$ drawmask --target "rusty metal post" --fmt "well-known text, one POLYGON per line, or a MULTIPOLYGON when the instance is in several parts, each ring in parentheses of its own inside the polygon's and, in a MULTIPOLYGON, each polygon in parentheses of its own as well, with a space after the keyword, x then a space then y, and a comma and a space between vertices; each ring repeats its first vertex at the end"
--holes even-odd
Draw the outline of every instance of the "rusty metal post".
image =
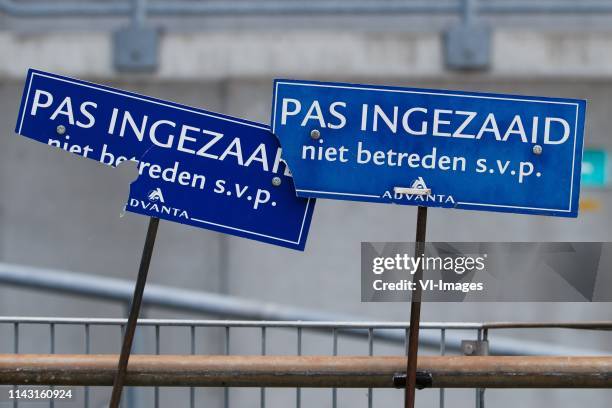
POLYGON ((124 334, 122 347, 116 375, 114 379, 111 399, 109 404, 110 408, 118 408, 121 400, 122 390, 125 382, 126 372, 131 351, 139 313, 141 307, 142 299, 155 242, 159 222, 159 218, 151 217, 149 223, 144 246, 141 258, 138 275, 131 304, 129 315, 124 334))
MULTIPOLYGON (((420 317, 422 290, 420 282, 423 276, 422 263, 419 263, 412 282, 416 282, 416 288, 412 295, 411 304, 409 334, 406 376, 405 399, 405 408, 414 408, 417 376, 416 374, 420 317)), ((417 210, 417 218, 415 248, 415 258, 421 257, 424 253, 426 235, 427 207, 419 206, 417 210)))

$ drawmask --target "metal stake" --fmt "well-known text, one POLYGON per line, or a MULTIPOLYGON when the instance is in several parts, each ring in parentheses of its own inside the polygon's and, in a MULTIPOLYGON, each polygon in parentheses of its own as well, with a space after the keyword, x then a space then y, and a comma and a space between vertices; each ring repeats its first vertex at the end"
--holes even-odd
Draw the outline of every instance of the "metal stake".
MULTIPOLYGON (((407 372, 405 394, 405 408, 414 408, 416 389, 416 374, 420 316, 422 292, 420 281, 422 280, 423 274, 422 263, 419 263, 412 282, 416 282, 416 288, 412 295, 410 317, 409 336, 407 362, 407 372)), ((420 257, 424 254, 426 234, 427 208, 419 206, 417 212, 416 238, 415 241, 415 258, 420 257)))
POLYGON ((121 400, 121 395, 125 380, 127 367, 132 347, 138 317, 141 305, 150 263, 153 252, 159 221, 159 218, 150 217, 149 223, 144 246, 141 258, 138 275, 131 304, 128 320, 125 330, 121 352, 116 376, 114 380, 112 394, 109 406, 111 408, 118 408, 121 400))

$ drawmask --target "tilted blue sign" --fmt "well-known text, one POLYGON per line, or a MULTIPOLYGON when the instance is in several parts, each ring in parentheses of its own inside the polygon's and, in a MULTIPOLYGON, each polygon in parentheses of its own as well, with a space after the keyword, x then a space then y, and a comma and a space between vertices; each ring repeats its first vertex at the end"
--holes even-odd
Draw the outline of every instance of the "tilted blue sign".
POLYGON ((126 210, 137 213, 300 250, 304 249, 315 201, 296 197, 292 179, 282 159, 279 143, 267 126, 199 109, 31 69, 28 74, 16 127, 16 133, 110 166, 130 160, 136 162, 139 176, 131 185, 126 210))
POLYGON ((363 85, 287 80, 275 80, 272 113, 272 131, 279 138, 299 196, 478 210, 570 217, 577 217, 586 101, 580 100, 363 85))

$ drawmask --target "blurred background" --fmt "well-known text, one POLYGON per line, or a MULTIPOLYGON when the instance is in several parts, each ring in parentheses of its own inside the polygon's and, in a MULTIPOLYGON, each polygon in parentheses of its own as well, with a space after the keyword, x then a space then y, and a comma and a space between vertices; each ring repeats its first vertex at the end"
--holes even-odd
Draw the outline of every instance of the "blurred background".
MULTIPOLYGON (((0 0, 0 124, 4 134, 0 141, 0 311, 3 316, 122 317, 135 280, 148 219, 134 214, 120 215, 134 174, 126 169, 113 170, 13 134, 26 71, 33 67, 268 124, 273 79, 279 77, 588 99, 580 215, 575 219, 438 209, 429 210, 428 241, 609 241, 612 235, 612 197, 608 153, 612 148, 612 1, 429 0, 378 0, 124 1, 0 0)), ((360 303, 360 241, 414 241, 416 208, 319 199, 304 253, 162 221, 148 282, 168 302, 146 305, 144 315, 150 318, 234 318, 408 321, 409 304, 360 303)), ((428 303, 423 306, 422 321, 506 321, 611 320, 612 311, 608 303, 428 303)), ((522 345, 536 353, 558 348, 567 353, 610 353, 612 346, 608 332, 555 330, 506 332, 490 336, 492 349, 498 336, 520 354, 522 345)), ((49 327, 23 324, 15 341, 14 324, 0 324, 0 352, 83 353, 83 334, 80 327, 57 326, 50 346, 49 327)), ((609 407, 612 391, 535 390, 487 390, 487 406, 609 407)), ((136 352, 190 353, 188 329, 163 328, 157 344, 153 330, 139 332, 136 352)), ((121 338, 118 327, 101 327, 91 334, 91 353, 118 353, 121 338)), ((196 353, 224 353, 226 343, 222 330, 198 330, 196 353)), ((231 338, 233 354, 260 354, 260 332, 246 329, 231 338)), ((269 330, 266 347, 267 354, 295 354, 295 338, 269 330)), ((195 406, 223 406, 228 403, 224 389, 196 390, 195 406)), ((260 390, 230 390, 230 406, 260 407, 260 390)), ((334 404, 344 407, 369 406, 365 390, 339 391, 334 404)), ((267 390, 266 406, 281 407, 296 405, 295 390, 267 390)), ((189 390, 163 390, 158 406, 189 407, 189 390)), ((332 407, 330 389, 303 392, 301 406, 332 407)), ((304 354, 331 354, 333 346, 329 334, 304 341, 304 354)), ((474 390, 446 391, 446 407, 474 406, 474 390)), ((401 406, 403 392, 391 390, 374 393, 374 406, 401 406)), ((131 406, 153 407, 153 390, 133 389, 129 395, 131 406)), ((340 354, 368 353, 363 339, 341 340, 340 354)), ((438 406, 438 391, 428 390, 417 394, 417 406, 438 406)), ((402 342, 381 342, 374 354, 402 354, 402 342)), ((91 390, 89 406, 102 407, 111 389, 91 390)), ((76 400, 65 406, 84 406, 82 391, 76 400)))

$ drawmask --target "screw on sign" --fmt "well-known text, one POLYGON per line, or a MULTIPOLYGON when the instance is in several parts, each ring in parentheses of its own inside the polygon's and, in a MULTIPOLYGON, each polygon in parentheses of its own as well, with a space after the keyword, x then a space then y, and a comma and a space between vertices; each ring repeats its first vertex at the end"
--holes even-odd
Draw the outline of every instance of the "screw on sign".
POLYGON ((534 145, 533 148, 533 153, 537 155, 543 154, 542 153, 542 146, 538 145, 534 145))

